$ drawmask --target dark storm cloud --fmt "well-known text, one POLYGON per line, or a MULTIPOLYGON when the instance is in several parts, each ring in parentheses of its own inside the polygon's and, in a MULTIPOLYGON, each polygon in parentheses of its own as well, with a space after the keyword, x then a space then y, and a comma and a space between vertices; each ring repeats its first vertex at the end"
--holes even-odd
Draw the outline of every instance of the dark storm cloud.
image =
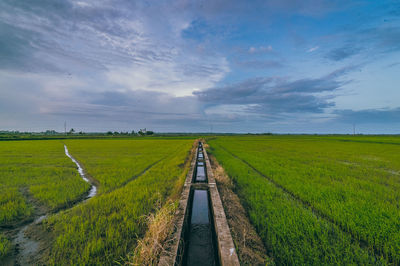
POLYGON ((355 68, 353 67, 345 67, 330 73, 320 78, 312 79, 312 78, 290 81, 283 78, 254 78, 238 83, 222 87, 214 88, 203 91, 194 92, 194 95, 198 97, 200 101, 206 102, 209 104, 222 104, 249 105, 246 111, 261 113, 295 113, 300 112, 321 113, 326 108, 334 106, 334 103, 330 101, 330 97, 317 95, 324 92, 332 93, 350 81, 343 81, 338 79, 355 68))
POLYGON ((388 108, 386 109, 371 109, 355 111, 353 110, 338 110, 333 112, 339 116, 335 119, 340 122, 352 123, 363 124, 386 124, 395 123, 400 124, 400 108, 394 108, 392 109, 388 108))

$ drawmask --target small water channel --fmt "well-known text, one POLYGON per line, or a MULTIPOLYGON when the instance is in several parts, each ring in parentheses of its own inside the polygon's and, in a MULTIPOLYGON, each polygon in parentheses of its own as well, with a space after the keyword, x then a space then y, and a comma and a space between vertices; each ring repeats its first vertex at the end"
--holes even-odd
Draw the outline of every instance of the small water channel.
POLYGON ((91 188, 86 198, 87 199, 91 198, 95 196, 97 192, 97 187, 92 183, 90 181, 86 176, 82 167, 76 159, 72 156, 70 154, 66 145, 64 143, 65 154, 76 164, 77 168, 78 171, 83 180, 91 184, 91 188))
MULTIPOLYGON (((0 262, 1 265, 30 265, 33 257, 37 256, 39 248, 39 242, 29 237, 25 234, 30 226, 38 224, 46 218, 48 214, 44 214, 36 218, 33 222, 23 226, 18 230, 12 242, 15 247, 14 255, 9 256, 5 258, 5 260, 0 262)), ((87 196, 81 201, 76 203, 75 205, 83 201, 85 201, 93 197, 97 194, 97 188, 86 176, 82 167, 76 159, 72 156, 70 154, 66 145, 64 145, 65 153, 76 165, 79 173, 83 180, 91 184, 91 188, 87 196)))

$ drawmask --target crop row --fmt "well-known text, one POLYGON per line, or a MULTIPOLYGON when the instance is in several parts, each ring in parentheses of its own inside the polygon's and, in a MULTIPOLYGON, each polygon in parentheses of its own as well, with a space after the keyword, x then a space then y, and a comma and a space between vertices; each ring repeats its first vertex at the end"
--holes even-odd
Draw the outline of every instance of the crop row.
POLYGON ((81 179, 76 170, 73 162, 65 156, 62 143, 58 141, 9 141, 0 143, 0 225, 11 223, 30 216, 33 212, 33 201, 50 209, 55 209, 63 206, 74 200, 83 194, 89 189, 89 185, 81 179))
MULTIPOLYGON (((225 166, 228 173, 236 180, 242 180, 237 186, 239 191, 244 187, 254 186, 252 182, 244 183, 243 176, 247 170, 260 178, 260 182, 272 184, 285 196, 298 201, 299 207, 314 210, 321 215, 317 218, 325 220, 360 244, 366 245, 365 250, 369 250, 374 256, 393 263, 399 263, 399 225, 399 215, 398 202, 400 194, 397 171, 400 169, 398 159, 400 146, 375 143, 344 142, 330 138, 273 137, 221 138, 209 141, 218 160, 225 166), (226 165, 227 158, 235 159, 238 166, 226 165), (232 167, 244 167, 235 171, 232 167)), ((257 184, 259 188, 242 196, 247 206, 251 207, 257 205, 257 201, 250 200, 251 193, 259 194, 261 185, 257 184)), ((263 216, 262 210, 258 214, 252 217, 253 222, 263 216)), ((290 232, 298 230, 287 224, 283 226, 290 232)), ((262 231, 274 222, 269 222, 258 229, 262 231)), ((271 245, 271 241, 263 236, 267 245, 271 245)), ((267 204, 263 208, 270 211, 271 205, 267 204)), ((296 249, 304 250, 303 246, 296 249)), ((311 237, 308 241, 314 242, 311 237)), ((285 213, 288 209, 282 209, 285 213)))
POLYGON ((183 168, 184 163, 193 142, 192 140, 160 140, 148 141, 126 140, 100 140, 98 141, 73 141, 67 142, 71 154, 81 162, 88 173, 100 183, 100 194, 86 202, 51 217, 44 222, 44 229, 52 234, 54 241, 49 254, 48 263, 61 265, 92 264, 113 264, 119 261, 135 249, 138 239, 143 237, 147 228, 146 217, 156 210, 157 206, 162 206, 168 197, 179 192, 183 183, 187 168, 183 168))

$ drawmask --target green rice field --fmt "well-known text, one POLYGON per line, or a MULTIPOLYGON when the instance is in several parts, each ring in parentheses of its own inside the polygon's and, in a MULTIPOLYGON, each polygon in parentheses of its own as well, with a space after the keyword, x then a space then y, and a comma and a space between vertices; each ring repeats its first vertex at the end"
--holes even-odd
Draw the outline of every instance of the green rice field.
POLYGON ((235 189, 271 256, 277 264, 304 265, 347 264, 400 264, 400 137, 306 136, 235 136, 209 138, 210 151, 223 166, 235 185, 235 189))
MULTIPOLYGON (((49 210, 66 209, 48 217, 43 224, 43 230, 50 235, 51 241, 49 251, 44 260, 45 264, 69 265, 74 264, 112 264, 124 259, 135 248, 138 239, 142 238, 146 230, 146 216, 164 204, 167 198, 180 192, 187 170, 185 166, 194 139, 130 139, 23 141, 13 141, 1 142, 0 149, 1 192, 0 197, 0 225, 5 226, 15 224, 35 215, 36 209, 40 206, 49 210), (79 161, 87 173, 98 185, 98 194, 92 199, 74 205, 75 201, 87 194, 91 186, 79 176, 75 164, 64 154, 64 143, 68 148, 70 154, 79 161)), ((3 233, 0 237, 0 257, 9 253, 12 247, 10 240, 3 233)))
POLYGON ((72 153, 85 167, 88 173, 100 183, 100 194, 85 203, 51 217, 46 221, 44 226, 55 235, 55 241, 50 253, 49 264, 112 264, 124 257, 136 247, 137 240, 144 236, 146 229, 146 215, 155 211, 158 205, 163 205, 167 198, 174 193, 178 193, 183 184, 187 169, 184 168, 184 164, 194 140, 73 140, 65 142, 72 153))
MULTIPOLYGON (((399 265, 400 259, 400 138, 396 136, 275 136, 236 135, 207 137, 208 151, 223 167, 233 183, 234 191, 239 197, 251 223, 262 240, 273 263, 279 265, 399 265)), ((0 259, 10 255, 14 249, 11 230, 28 223, 42 214, 48 215, 39 226, 40 234, 45 234, 46 250, 41 256, 41 263, 48 265, 102 265, 125 264, 147 232, 149 215, 155 213, 169 201, 177 204, 189 166, 189 156, 195 139, 190 137, 150 138, 72 139, 52 140, 0 141, 0 259), (81 164, 90 180, 97 185, 97 195, 88 200, 84 200, 92 185, 81 179, 74 163, 65 155, 64 144, 68 147, 69 153, 81 164)))
MULTIPOLYGON (((53 210, 67 206, 87 192, 89 188, 89 184, 82 180, 76 170, 75 165, 69 158, 65 156, 63 143, 55 141, 8 141, 0 143, 0 227, 4 227, 11 226, 25 220, 32 218, 35 207, 41 206, 48 210, 53 210)), ((6 254, 11 248, 10 240, 0 233, 0 257, 6 254)))

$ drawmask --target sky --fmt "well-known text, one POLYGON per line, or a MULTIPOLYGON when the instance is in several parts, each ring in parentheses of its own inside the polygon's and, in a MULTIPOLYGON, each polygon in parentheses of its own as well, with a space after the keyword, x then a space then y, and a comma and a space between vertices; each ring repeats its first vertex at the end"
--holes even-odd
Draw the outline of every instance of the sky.
POLYGON ((1 0, 0 5, 0 130, 38 131, 51 130, 64 131, 64 122, 76 131, 94 132, 115 131, 130 131, 144 128, 158 132, 310 133, 352 133, 385 134, 400 134, 400 0, 370 0, 278 0, 252 1, 218 0, 208 1, 54 0, 1 0))

